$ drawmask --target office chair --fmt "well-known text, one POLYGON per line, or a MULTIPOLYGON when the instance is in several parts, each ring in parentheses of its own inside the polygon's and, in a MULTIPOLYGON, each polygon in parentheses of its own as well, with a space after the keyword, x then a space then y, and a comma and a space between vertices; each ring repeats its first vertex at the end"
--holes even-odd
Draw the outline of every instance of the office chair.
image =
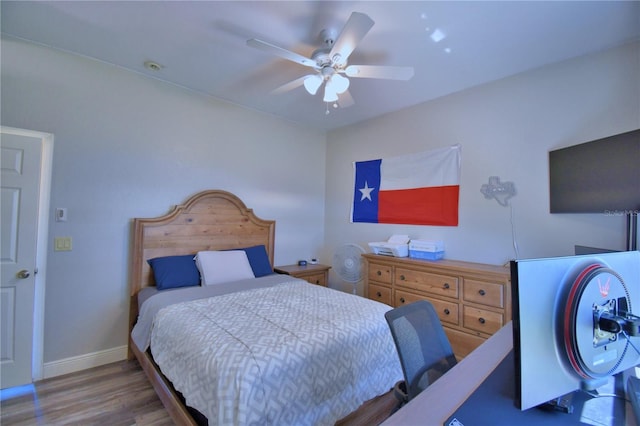
POLYGON ((401 405, 409 401, 454 366, 457 362, 450 344, 435 310, 432 304, 424 299, 391 310, 385 313, 385 317, 390 328, 398 353, 405 378, 406 394, 403 395, 404 389, 398 390, 396 386, 396 396, 400 401, 401 405))

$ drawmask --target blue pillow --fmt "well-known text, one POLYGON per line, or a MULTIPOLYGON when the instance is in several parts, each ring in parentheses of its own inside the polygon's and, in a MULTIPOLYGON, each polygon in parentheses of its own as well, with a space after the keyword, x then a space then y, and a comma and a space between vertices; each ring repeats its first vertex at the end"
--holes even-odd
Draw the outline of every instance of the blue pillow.
POLYGON ((154 276, 157 289, 159 290, 200 285, 200 275, 195 263, 193 254, 189 255, 184 255, 160 257, 147 260, 153 271, 154 276))
POLYGON ((259 277, 272 274, 274 273, 265 247, 264 245, 260 245, 240 249, 245 251, 255 277, 259 277))

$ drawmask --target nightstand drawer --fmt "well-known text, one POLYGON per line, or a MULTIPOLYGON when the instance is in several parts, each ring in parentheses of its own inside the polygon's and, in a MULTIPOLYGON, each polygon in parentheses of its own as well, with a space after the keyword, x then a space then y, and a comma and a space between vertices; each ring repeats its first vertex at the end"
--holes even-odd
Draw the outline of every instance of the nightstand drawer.
POLYGON ((326 280, 326 275, 325 273, 322 273, 318 274, 304 276, 300 276, 300 278, 305 280, 312 284, 321 285, 321 286, 325 286, 327 285, 326 280))
POLYGON ((274 268, 275 273, 285 274, 302 279, 312 284, 320 285, 326 287, 328 284, 328 273, 330 266, 319 264, 310 264, 306 265, 294 265, 278 266, 274 268))

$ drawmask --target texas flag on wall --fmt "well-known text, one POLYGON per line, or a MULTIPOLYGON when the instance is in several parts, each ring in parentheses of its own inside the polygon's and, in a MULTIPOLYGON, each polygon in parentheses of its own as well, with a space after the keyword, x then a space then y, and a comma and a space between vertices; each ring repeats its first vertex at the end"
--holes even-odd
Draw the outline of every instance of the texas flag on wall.
POLYGON ((355 182, 351 222, 452 226, 458 226, 458 212, 460 169, 460 145, 403 156, 358 162, 354 162, 355 182))

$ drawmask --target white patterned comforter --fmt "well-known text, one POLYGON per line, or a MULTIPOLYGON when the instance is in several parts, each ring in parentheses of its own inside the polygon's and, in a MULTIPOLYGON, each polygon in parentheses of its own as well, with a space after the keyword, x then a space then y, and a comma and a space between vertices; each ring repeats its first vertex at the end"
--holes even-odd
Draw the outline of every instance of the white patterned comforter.
POLYGON ((331 425, 359 407, 363 402, 388 391, 403 375, 392 337, 383 315, 391 307, 374 301, 289 278, 287 282, 270 287, 250 290, 176 304, 162 309, 155 316, 151 333, 151 349, 155 360, 165 375, 184 396, 187 403, 208 417, 210 425, 331 425))

